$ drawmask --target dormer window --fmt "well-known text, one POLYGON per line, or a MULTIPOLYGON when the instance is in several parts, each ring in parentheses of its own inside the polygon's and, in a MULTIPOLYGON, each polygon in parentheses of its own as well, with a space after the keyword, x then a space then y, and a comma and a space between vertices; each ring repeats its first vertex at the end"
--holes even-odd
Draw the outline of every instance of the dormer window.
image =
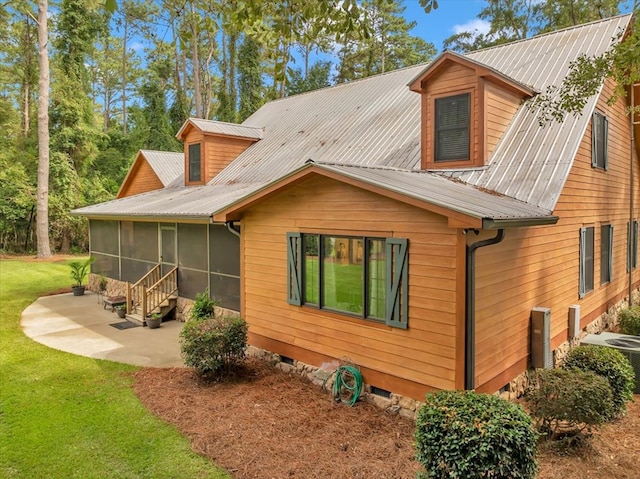
POLYGON ((200 143, 190 144, 188 150, 188 164, 189 168, 188 175, 188 182, 197 182, 201 181, 201 147, 200 143))
POLYGON ((435 147, 434 162, 461 161, 468 161, 470 157, 470 93, 435 99, 434 109, 435 113, 434 129, 435 147))

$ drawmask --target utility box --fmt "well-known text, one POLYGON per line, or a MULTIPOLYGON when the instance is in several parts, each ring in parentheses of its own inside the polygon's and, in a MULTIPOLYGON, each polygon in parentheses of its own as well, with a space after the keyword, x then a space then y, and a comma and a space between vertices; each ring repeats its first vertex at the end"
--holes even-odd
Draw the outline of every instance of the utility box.
POLYGON ((530 349, 531 353, 531 368, 552 368, 553 364, 551 346, 550 330, 551 318, 551 312, 550 308, 538 307, 532 308, 531 319, 531 345, 530 349))
POLYGON ((568 338, 573 339, 579 336, 581 331, 580 322, 580 305, 569 305, 568 322, 568 338))

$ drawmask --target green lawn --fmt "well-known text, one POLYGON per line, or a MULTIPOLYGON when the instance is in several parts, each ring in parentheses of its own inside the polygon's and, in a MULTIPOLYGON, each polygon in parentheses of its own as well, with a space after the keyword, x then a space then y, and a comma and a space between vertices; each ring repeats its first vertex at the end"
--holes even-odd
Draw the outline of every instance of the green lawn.
POLYGON ((0 478, 119 478, 228 478, 224 472, 190 450, 190 444, 177 430, 148 413, 138 400, 132 389, 134 367, 105 361, 81 357, 54 350, 35 342, 24 336, 19 325, 20 313, 41 294, 70 284, 68 262, 26 262, 18 260, 0 260, 0 478))

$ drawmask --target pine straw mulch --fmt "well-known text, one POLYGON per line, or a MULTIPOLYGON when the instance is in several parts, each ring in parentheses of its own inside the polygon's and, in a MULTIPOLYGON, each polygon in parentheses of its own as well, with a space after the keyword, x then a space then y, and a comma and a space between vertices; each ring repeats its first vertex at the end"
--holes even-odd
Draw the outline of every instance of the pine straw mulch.
MULTIPOLYGON (((415 462, 413 443, 414 422, 397 416, 392 416, 365 402, 360 402, 353 408, 333 401, 328 394, 298 376, 284 373, 257 359, 250 359, 239 380, 223 382, 207 382, 200 379, 189 369, 181 368, 162 369, 145 367, 135 375, 135 391, 145 406, 156 415, 175 426, 191 440, 193 450, 225 468, 236 478, 413 478, 420 466, 415 462)), ((568 454, 542 444, 539 453, 540 479, 640 479, 640 396, 636 396, 636 402, 629 405, 629 412, 626 417, 603 428, 587 446, 568 454)))

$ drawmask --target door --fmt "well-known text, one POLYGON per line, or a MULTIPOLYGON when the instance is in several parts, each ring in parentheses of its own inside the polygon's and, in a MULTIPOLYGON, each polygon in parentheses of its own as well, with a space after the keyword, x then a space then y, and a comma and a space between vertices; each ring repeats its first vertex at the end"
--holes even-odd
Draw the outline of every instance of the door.
POLYGON ((163 276, 177 265, 177 252, 176 229, 175 224, 160 224, 160 256, 159 261, 161 265, 161 271, 163 276))

